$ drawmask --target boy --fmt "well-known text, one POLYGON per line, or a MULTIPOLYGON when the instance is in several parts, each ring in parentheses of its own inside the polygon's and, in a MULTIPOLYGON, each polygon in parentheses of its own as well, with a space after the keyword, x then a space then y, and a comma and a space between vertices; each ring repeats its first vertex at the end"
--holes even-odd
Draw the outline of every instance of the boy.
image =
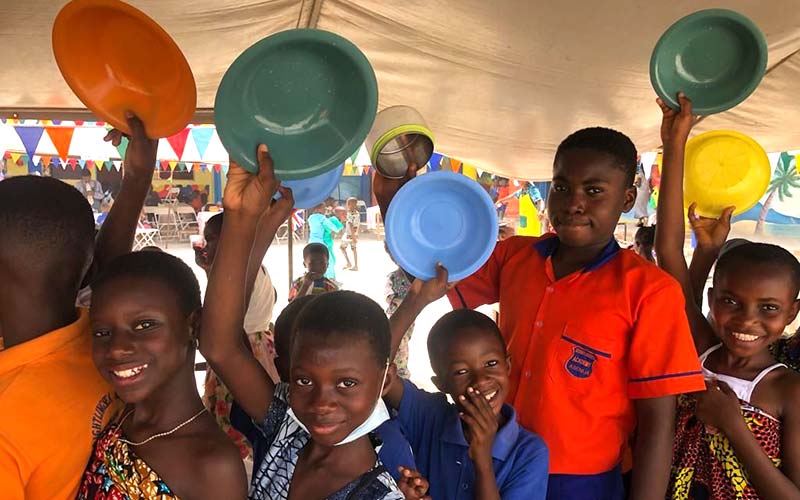
POLYGON ((309 243, 303 250, 304 264, 308 273, 294 281, 289 292, 289 301, 293 300, 297 297, 301 297, 307 295, 315 295, 338 290, 339 286, 331 279, 325 277, 325 273, 328 266, 329 250, 323 243, 309 243))
MULTIPOLYGON (((95 248, 93 211, 79 191, 56 179, 30 176, 18 177, 0 182, 0 331, 4 337, 5 350, 0 351, 0 452, 0 488, 3 500, 71 500, 75 498, 82 473, 90 455, 93 440, 110 418, 114 407, 110 388, 97 371, 92 360, 88 313, 75 307, 77 293, 92 263, 100 267, 114 258, 131 250, 137 219, 153 175, 157 141, 147 138, 143 124, 136 117, 128 116, 132 136, 126 153, 123 183, 115 204, 101 230, 95 248)), ((105 138, 119 145, 122 135, 114 129, 105 138)))
MULTIPOLYGON (((386 399, 391 406, 399 409, 398 418, 414 450, 419 472, 430 481, 431 498, 446 500, 466 499, 543 500, 546 494, 548 471, 548 451, 542 439, 520 427, 513 408, 504 402, 509 390, 510 362, 503 339, 496 325, 490 318, 476 311, 463 309, 453 311, 442 317, 432 328, 428 338, 428 352, 435 375, 432 380, 441 393, 431 394, 421 390, 409 381, 392 385, 386 399), (447 394, 457 403, 453 405, 447 401, 447 394)), ((396 352, 405 331, 427 304, 443 296, 448 289, 446 272, 440 268, 436 278, 425 284, 415 283, 405 300, 391 319, 393 352, 396 352)))
MULTIPOLYGON (((620 499, 624 495, 619 467, 626 440, 637 427, 631 497, 637 499, 663 499, 669 477, 676 394, 700 390, 705 387, 687 323, 681 289, 674 279, 628 250, 621 250, 613 235, 621 214, 630 210, 635 200, 636 150, 630 139, 618 132, 600 127, 580 130, 565 138, 556 152, 547 212, 556 233, 538 237, 514 237, 498 243, 487 264, 447 294, 454 307, 470 308, 500 302, 500 328, 512 359, 509 401, 516 408, 520 425, 542 436, 550 451, 549 499, 620 499)), ((383 211, 403 181, 386 181, 377 176, 374 190, 383 211)), ((411 165, 406 180, 416 171, 411 165)))
POLYGON ((344 220, 345 228, 342 237, 340 248, 346 259, 346 265, 345 270, 358 271, 358 257, 357 248, 361 216, 357 205, 358 201, 355 197, 351 197, 346 200, 346 210, 344 220), (348 246, 352 250, 353 256, 353 262, 351 263, 347 250, 348 246))
POLYGON ((95 211, 100 211, 102 202, 105 196, 103 188, 99 181, 92 179, 91 170, 88 168, 83 168, 81 175, 81 181, 75 185, 76 189, 84 196, 95 211))

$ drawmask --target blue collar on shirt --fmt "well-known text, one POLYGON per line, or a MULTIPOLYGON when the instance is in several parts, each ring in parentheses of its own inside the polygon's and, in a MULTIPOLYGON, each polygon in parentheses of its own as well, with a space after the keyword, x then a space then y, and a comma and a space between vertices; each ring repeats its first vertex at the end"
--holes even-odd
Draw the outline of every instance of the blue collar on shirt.
MULTIPOLYGON (((615 238, 612 238, 595 260, 591 262, 584 267, 583 272, 589 272, 597 269, 612 259, 621 249, 615 238)), ((556 234, 549 237, 544 237, 538 240, 534 245, 536 249, 542 257, 546 259, 552 256, 558 247, 560 242, 556 234)))
MULTIPOLYGON (((512 406, 506 403, 502 407, 501 412, 507 419, 506 423, 497 431, 492 448, 492 454, 493 458, 503 461, 505 461, 513 449, 516 443, 520 432, 520 428, 516 418, 516 413, 512 406)), ((458 414, 454 405, 443 426, 443 430, 442 441, 468 448, 469 446, 465 438, 461 420, 458 414)))

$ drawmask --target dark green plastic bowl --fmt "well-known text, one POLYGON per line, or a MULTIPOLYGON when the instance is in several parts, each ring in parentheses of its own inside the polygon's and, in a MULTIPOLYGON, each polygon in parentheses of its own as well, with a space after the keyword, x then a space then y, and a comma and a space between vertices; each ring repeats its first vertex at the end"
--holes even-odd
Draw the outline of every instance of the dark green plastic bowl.
POLYGON ((276 175, 283 180, 294 180, 315 177, 339 166, 363 143, 376 117, 378 97, 376 76, 367 58, 354 44, 340 36, 326 31, 310 29, 296 29, 275 34, 259 41, 243 52, 232 64, 223 77, 216 95, 214 117, 219 137, 232 159, 251 172, 257 171, 256 148, 259 143, 267 144, 275 164, 276 175))
POLYGON ((677 93, 682 91, 693 101, 694 114, 705 115, 717 113, 730 109, 742 102, 757 88, 765 72, 768 54, 765 36, 750 19, 736 12, 723 9, 710 9, 694 13, 681 19, 674 24, 661 36, 652 53, 650 64, 650 74, 651 82, 658 96, 673 109, 678 109, 677 93))

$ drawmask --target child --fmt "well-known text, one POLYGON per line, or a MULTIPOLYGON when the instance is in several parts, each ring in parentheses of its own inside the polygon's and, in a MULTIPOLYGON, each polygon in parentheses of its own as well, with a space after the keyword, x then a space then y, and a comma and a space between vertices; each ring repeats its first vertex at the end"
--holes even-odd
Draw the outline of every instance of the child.
MULTIPOLYGON (((552 186, 547 201, 547 212, 556 233, 536 238, 518 236, 499 242, 485 266, 461 282, 447 295, 454 307, 470 308, 500 302, 499 326, 511 357, 509 402, 514 406, 521 426, 543 437, 550 454, 549 497, 555 499, 620 499, 623 494, 619 466, 627 438, 638 425, 631 496, 637 499, 663 498, 667 488, 673 434, 675 394, 704 388, 686 319, 680 287, 670 276, 617 244, 613 234, 620 216, 633 206, 636 191, 633 185, 637 156, 635 147, 624 134, 600 127, 576 131, 561 143, 555 155, 552 186)), ((374 191, 383 211, 402 182, 385 181, 377 175, 374 191)), ((412 165, 406 179, 416 173, 412 165)))
MULTIPOLYGON (((431 480, 431 497, 438 499, 496 499, 543 500, 546 496, 548 473, 548 451, 542 439, 520 427, 513 408, 504 402, 509 390, 510 362, 503 339, 496 325, 489 317, 473 310, 455 310, 442 317, 432 328, 428 338, 428 352, 435 375, 432 380, 441 393, 431 394, 421 390, 409 381, 391 387, 387 399, 390 405, 399 409, 398 417, 413 448, 421 474, 431 480), (455 401, 455 406, 447 401, 447 394, 455 401)), ((397 348, 406 329, 426 305, 443 296, 448 289, 446 272, 440 268, 435 279, 425 284, 415 283, 402 305, 391 319, 393 352, 397 348)))
MULTIPOLYGON (((254 355, 275 382, 279 379, 274 363, 274 347, 270 324, 276 298, 276 294, 269 274, 262 264, 263 259, 274 231, 269 219, 260 221, 257 240, 248 265, 248 305, 243 326, 243 332, 254 355)), ((209 369, 206 373, 203 398, 204 404, 215 417, 219 425, 239 448, 243 459, 247 461, 253 460, 252 451, 247 439, 231 425, 230 413, 233 397, 214 371, 209 369)), ((224 211, 215 215, 208 220, 203 229, 205 245, 201 247, 194 247, 196 264, 204 270, 207 277, 215 259, 224 216, 224 211)))
POLYGON ((333 234, 341 231, 344 227, 338 218, 332 215, 333 210, 331 206, 331 215, 326 214, 327 206, 323 203, 312 209, 312 214, 308 217, 309 235, 309 243, 320 243, 324 245, 328 251, 328 261, 324 276, 331 280, 336 280, 335 267, 336 261, 333 244, 333 234))
POLYGON ((634 239, 634 251, 646 260, 654 264, 656 263, 654 251, 654 244, 656 228, 655 226, 640 226, 637 230, 634 239))
MULTIPOLYGON (((387 305, 386 313, 390 318, 397 310, 406 297, 411 286, 411 279, 403 269, 398 267, 388 275, 385 289, 385 293, 387 305)), ((409 343, 412 337, 414 329, 413 321, 409 326, 401 341, 394 358, 395 365, 397 366, 397 375, 404 379, 410 379, 410 372, 408 368, 409 354, 409 343)), ((392 262, 396 264, 385 242, 384 243, 384 249, 389 256, 392 262)))
MULTIPOLYGON (((797 299, 800 288, 800 264, 793 255, 778 246, 756 243, 744 243, 727 250, 716 263, 712 286, 708 294, 713 326, 706 319, 697 305, 684 256, 683 163, 686 141, 693 123, 691 102, 681 92, 679 96, 680 112, 672 110, 659 100, 663 115, 661 131, 664 153, 659 202, 657 209, 658 223, 656 247, 660 265, 678 279, 683 286, 691 328, 708 388, 679 403, 673 467, 669 496, 674 499, 705 498, 714 500, 743 499, 783 500, 800 497, 800 410, 796 403, 800 395, 800 376, 773 359, 769 350, 796 316, 800 307, 797 299)), ((698 241, 698 253, 717 254, 728 233, 733 206, 726 209, 719 219, 697 217, 692 204, 688 214, 698 241)), ((706 266, 706 276, 713 260, 695 254, 706 266)))
POLYGON ((369 435, 387 418, 382 398, 389 363, 390 337, 388 321, 379 306, 365 297, 351 292, 334 292, 317 297, 303 308, 296 321, 290 357, 291 383, 274 384, 239 338, 244 313, 247 261, 252 249, 258 220, 265 213, 277 212, 285 220, 294 204, 290 190, 278 186, 266 146, 259 146, 259 174, 247 174, 239 165, 231 164, 223 203, 226 214, 216 260, 209 283, 200 340, 201 350, 244 410, 261 427, 263 444, 269 449, 252 479, 250 498, 276 500, 291 498, 315 498, 400 499, 404 496, 378 459, 369 435), (277 187, 281 192, 281 199, 268 206, 277 187))
POLYGON ((109 498, 129 498, 133 500, 162 500, 174 498, 215 499, 222 498, 245 499, 247 490, 245 471, 237 450, 204 407, 197 390, 194 374, 195 335, 200 319, 200 289, 193 272, 179 259, 163 252, 137 252, 116 258, 93 284, 93 300, 90 312, 94 364, 128 408, 98 436, 77 496, 77 500, 103 500, 109 498))
POLYGON ((347 264, 344 270, 358 271, 358 259, 357 246, 359 234, 359 230, 361 221, 361 215, 358 209, 357 204, 358 200, 354 197, 351 197, 346 200, 346 206, 345 227, 340 247, 345 257, 347 264), (348 245, 353 253, 353 263, 351 264, 347 251, 348 245))
POLYGON ((320 243, 309 243, 303 250, 304 264, 307 270, 306 274, 293 282, 289 292, 289 302, 298 297, 309 295, 316 295, 333 291, 337 291, 339 287, 335 281, 326 277, 325 273, 328 268, 329 250, 326 246, 320 243))
POLYGON ((92 207, 94 211, 100 211, 102 202, 105 196, 104 191, 100 182, 92 178, 91 169, 87 168, 84 168, 81 173, 81 179, 75 186, 78 191, 84 196, 92 207))
MULTIPOLYGON (((410 446, 402 432, 396 419, 391 418, 376 429, 375 433, 382 443, 377 455, 394 479, 399 482, 402 478, 401 468, 416 470, 414 459, 410 446)), ((286 382, 290 381, 289 360, 294 323, 302 308, 315 298, 311 296, 304 296, 294 300, 282 311, 275 323, 275 347, 279 357, 275 360, 279 370, 280 380, 286 382)), ((388 369, 393 382, 396 369, 393 365, 388 369)))
MULTIPOLYGON (((5 500, 74 500, 95 437, 116 408, 111 389, 92 364, 88 312, 75 306, 78 291, 92 263, 99 269, 115 257, 131 251, 137 219, 153 175, 157 141, 147 138, 142 121, 129 115, 128 124, 132 131, 126 155, 122 185, 115 204, 95 243, 93 215, 85 197, 72 187, 56 179, 28 176, 7 179, 0 184, 0 329, 6 346, 0 354, 0 495, 5 500)), ((118 144, 122 137, 118 131, 112 131, 105 138, 118 144)))

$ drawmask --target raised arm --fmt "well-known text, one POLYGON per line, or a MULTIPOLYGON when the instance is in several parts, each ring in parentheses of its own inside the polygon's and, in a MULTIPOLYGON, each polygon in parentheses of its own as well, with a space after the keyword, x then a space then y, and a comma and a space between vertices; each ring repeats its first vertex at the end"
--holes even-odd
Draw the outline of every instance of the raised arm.
MULTIPOLYGON (((138 221, 147 193, 151 185, 155 166, 158 141, 147 137, 143 123, 136 117, 129 113, 126 117, 131 133, 124 160, 123 177, 121 188, 107 217, 100 230, 95 247, 94 266, 98 270, 116 257, 131 251, 138 221)), ((124 135, 116 129, 109 132, 104 140, 112 142, 113 146, 118 146, 124 135)))
POLYGON ((671 110, 661 99, 657 100, 663 112, 661 135, 664 149, 657 217, 655 248, 659 266, 675 278, 680 284, 684 294, 688 319, 697 351, 701 353, 714 344, 714 335, 708 323, 697 306, 689 273, 684 254, 685 228, 683 205, 683 185, 685 146, 693 121, 691 102, 681 93, 678 98, 681 106, 680 111, 671 110))
POLYGON ((258 224, 262 216, 280 218, 291 209, 293 202, 290 190, 282 189, 282 199, 271 204, 271 200, 279 185, 274 175, 272 160, 265 145, 258 148, 259 173, 250 174, 235 163, 231 163, 224 195, 225 216, 214 266, 211 270, 205 301, 200 338, 200 349, 222 381, 231 391, 235 399, 252 419, 260 422, 265 417, 271 402, 275 386, 269 376, 244 343, 241 333, 245 313, 247 265, 252 252, 258 224))
POLYGON ((696 204, 692 203, 688 211, 688 217, 697 241, 697 245, 694 251, 689 269, 689 275, 695 303, 702 311, 703 299, 703 294, 708 276, 730 231, 730 222, 734 207, 729 207, 725 209, 719 219, 701 217, 696 214, 696 204))

